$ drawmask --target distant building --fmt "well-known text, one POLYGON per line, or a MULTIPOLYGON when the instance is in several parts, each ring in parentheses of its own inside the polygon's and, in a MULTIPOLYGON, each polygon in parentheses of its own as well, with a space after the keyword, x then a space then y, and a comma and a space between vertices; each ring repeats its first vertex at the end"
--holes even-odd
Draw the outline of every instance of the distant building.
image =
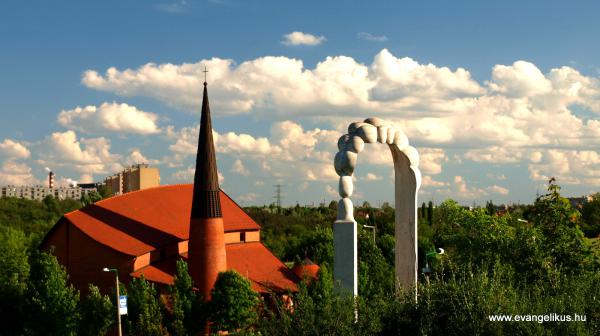
POLYGON ((83 196, 88 194, 93 191, 97 191, 97 184, 92 183, 88 184, 76 184, 68 186, 56 186, 55 179, 55 175, 52 171, 48 171, 48 186, 43 186, 39 185, 33 186, 17 186, 13 185, 3 186, 0 189, 0 197, 13 197, 39 201, 48 196, 52 196, 58 199, 75 199, 79 200, 83 196))
POLYGON ((159 169, 155 167, 150 167, 146 164, 136 164, 114 175, 107 177, 104 183, 115 196, 133 191, 145 189, 158 186, 160 185, 160 178, 159 169))
POLYGON ((53 187, 53 188, 41 186, 14 186, 10 185, 8 186, 4 186, 0 188, 0 197, 14 197, 32 200, 42 200, 48 196, 52 196, 58 199, 81 199, 81 197, 97 189, 85 189, 78 186, 69 186, 53 187))

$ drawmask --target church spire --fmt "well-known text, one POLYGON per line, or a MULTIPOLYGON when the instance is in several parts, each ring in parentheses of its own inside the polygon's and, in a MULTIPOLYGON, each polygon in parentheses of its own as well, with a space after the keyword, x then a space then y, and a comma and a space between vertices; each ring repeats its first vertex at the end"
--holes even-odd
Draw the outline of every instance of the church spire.
POLYGON ((207 84, 205 80, 204 86, 200 128, 196 161, 196 166, 194 180, 194 190, 192 206, 192 218, 215 218, 222 217, 220 200, 219 199, 219 188, 217 167, 215 151, 212 130, 211 116, 207 90, 207 84))
POLYGON ((215 151, 212 132, 212 128, 206 81, 204 87, 201 120, 196 161, 196 167, 194 179, 192 205, 189 231, 188 252, 188 260, 189 274, 204 300, 210 300, 212 288, 219 273, 227 269, 223 219, 221 210, 219 185, 215 151))

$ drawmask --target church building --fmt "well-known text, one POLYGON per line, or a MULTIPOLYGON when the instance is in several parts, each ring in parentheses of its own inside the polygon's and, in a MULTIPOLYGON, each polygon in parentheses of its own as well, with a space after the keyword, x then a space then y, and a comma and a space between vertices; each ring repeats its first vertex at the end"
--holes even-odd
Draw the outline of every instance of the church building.
POLYGON ((172 284, 176 261, 181 258, 187 261, 194 285, 207 299, 219 272, 232 269, 249 279, 254 290, 260 293, 296 291, 300 278, 268 250, 260 241, 260 226, 254 221, 224 192, 219 187, 206 81, 204 86, 201 121, 194 180, 194 184, 166 185, 132 192, 106 199, 64 215, 49 232, 40 246, 44 250, 51 251, 68 272, 70 282, 83 293, 87 292, 88 283, 98 285, 104 293, 114 286, 114 275, 101 270, 105 267, 118 269, 120 281, 127 283, 134 277, 143 277, 161 287, 172 284))

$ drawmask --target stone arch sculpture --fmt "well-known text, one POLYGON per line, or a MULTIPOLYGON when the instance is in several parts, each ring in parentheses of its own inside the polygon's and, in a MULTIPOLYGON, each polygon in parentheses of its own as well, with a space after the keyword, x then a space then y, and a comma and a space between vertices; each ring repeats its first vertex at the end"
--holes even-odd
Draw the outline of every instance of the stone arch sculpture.
POLYGON ((337 219, 334 223, 334 278, 342 290, 349 291, 356 295, 358 294, 357 264, 357 224, 354 219, 353 206, 351 198, 353 191, 353 182, 352 178, 359 154, 364 150, 366 143, 380 143, 389 145, 394 164, 395 186, 395 273, 397 283, 405 289, 416 288, 417 282, 417 195, 421 182, 421 174, 418 167, 419 157, 417 150, 409 144, 408 138, 403 131, 378 118, 369 118, 361 122, 351 123, 348 128, 348 133, 343 135, 338 141, 339 152, 335 155, 334 164, 336 172, 339 176, 339 193, 342 198, 339 202, 337 219))

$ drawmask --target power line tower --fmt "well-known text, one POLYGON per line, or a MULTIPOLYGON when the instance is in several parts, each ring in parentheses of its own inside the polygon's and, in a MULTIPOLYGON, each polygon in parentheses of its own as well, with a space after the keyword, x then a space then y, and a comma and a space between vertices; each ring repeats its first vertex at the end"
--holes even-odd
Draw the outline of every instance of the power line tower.
POLYGON ((281 206, 282 193, 281 192, 282 185, 280 184, 276 184, 278 185, 274 185, 275 189, 275 196, 273 197, 276 201, 276 204, 278 213, 280 212, 281 206))

